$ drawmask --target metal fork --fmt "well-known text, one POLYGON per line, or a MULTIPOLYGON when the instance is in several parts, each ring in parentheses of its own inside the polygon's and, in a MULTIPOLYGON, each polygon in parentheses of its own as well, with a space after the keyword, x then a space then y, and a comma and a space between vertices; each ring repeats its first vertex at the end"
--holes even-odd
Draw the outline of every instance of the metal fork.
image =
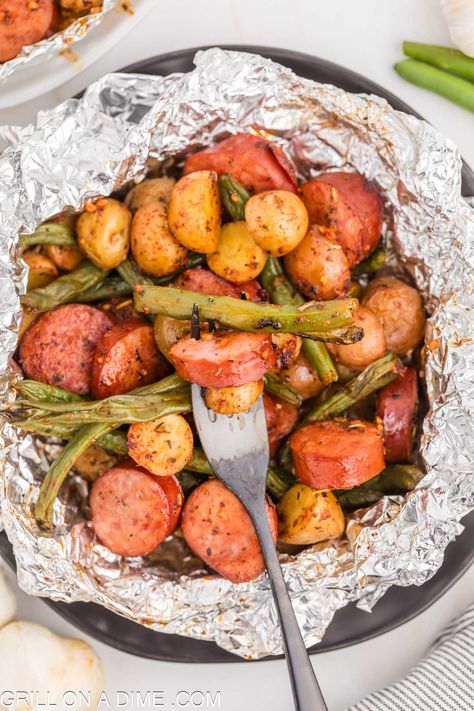
POLYGON ((324 700, 307 653, 286 586, 269 526, 265 508, 265 495, 269 450, 267 430, 262 395, 248 412, 230 416, 218 415, 207 408, 198 385, 192 385, 192 401, 194 418, 203 449, 215 474, 239 499, 246 509, 254 525, 264 557, 279 618, 282 633, 283 643, 297 711, 328 711, 324 700))

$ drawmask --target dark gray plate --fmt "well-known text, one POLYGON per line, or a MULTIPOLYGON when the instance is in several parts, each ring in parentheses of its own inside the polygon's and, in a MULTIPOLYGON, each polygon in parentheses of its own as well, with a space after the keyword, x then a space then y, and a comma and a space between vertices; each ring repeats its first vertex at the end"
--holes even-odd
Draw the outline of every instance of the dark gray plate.
MULTIPOLYGON (((311 654, 344 647, 369 639, 394 628, 413 618, 432 604, 465 572, 474 557, 474 512, 464 518, 465 532, 447 547, 443 566, 430 581, 419 587, 393 587, 388 591, 370 614, 358 610, 353 604, 337 612, 322 642, 310 649, 311 654)), ((243 660, 219 648, 215 643, 154 632, 91 603, 78 603, 68 604, 44 600, 69 622, 84 632, 106 644, 138 656, 173 662, 235 662, 243 660)), ((225 46, 225 48, 261 54, 293 69, 298 75, 321 82, 333 84, 353 93, 373 93, 385 98, 394 108, 415 115, 419 115, 396 97, 371 81, 345 68, 308 55, 274 48, 247 46, 225 46)), ((161 75, 190 71, 193 67, 192 58, 199 47, 171 53, 138 63, 122 71, 161 75)), ((463 195, 474 195, 474 174, 465 163, 463 169, 463 195)), ((0 534, 0 554, 14 567, 12 550, 5 534, 0 534)))

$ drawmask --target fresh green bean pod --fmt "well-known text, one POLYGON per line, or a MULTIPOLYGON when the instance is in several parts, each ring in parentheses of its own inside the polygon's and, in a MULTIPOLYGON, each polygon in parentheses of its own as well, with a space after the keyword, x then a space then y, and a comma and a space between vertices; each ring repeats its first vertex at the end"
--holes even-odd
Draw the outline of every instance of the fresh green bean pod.
POLYGON ((190 461, 186 465, 186 469, 192 472, 209 475, 213 475, 213 471, 202 449, 198 447, 194 447, 192 457, 190 461))
POLYGON ((139 270, 135 263, 131 259, 127 258, 116 269, 119 275, 125 283, 126 283, 133 289, 136 285, 144 284, 153 285, 154 281, 139 270))
POLYGON ((241 221, 245 220, 245 206, 250 196, 246 189, 234 178, 229 174, 223 174, 218 178, 218 182, 221 199, 224 205, 233 221, 241 221))
POLYGON ((449 73, 429 64, 412 59, 408 59, 395 64, 395 69, 400 76, 413 84, 436 93, 470 111, 474 113, 474 83, 449 73))
POLYGON ((384 265, 387 258, 387 254, 385 248, 382 246, 373 251, 367 258, 356 265, 352 270, 353 274, 358 275, 370 275, 376 273, 384 265))
POLYGON ((465 79, 474 82, 474 59, 453 48, 407 41, 403 41, 403 50, 404 54, 416 60, 418 60, 459 75, 465 79))
POLYGON ((50 310, 62 304, 77 300, 83 293, 99 284, 105 279, 107 272, 99 269, 89 262, 84 262, 74 270, 58 278, 45 287, 34 289, 21 297, 21 305, 25 312, 42 312, 50 310))
POLYGON ((297 407, 301 406, 302 398, 294 390, 275 373, 270 372, 265 375, 265 385, 264 383, 265 391, 297 407))
POLYGON ((325 393, 317 399, 316 404, 304 420, 304 425, 320 420, 329 419, 340 415, 358 402, 380 389, 398 377, 403 370, 403 364, 394 354, 390 353, 375 361, 365 368, 361 373, 344 385, 336 385, 328 397, 325 393))
POLYGON ((24 249, 29 248, 33 246, 46 244, 62 246, 77 246, 74 234, 74 230, 69 226, 53 223, 44 223, 38 227, 34 233, 20 235, 20 246, 24 249))
MULTIPOLYGON (((284 272, 280 262, 277 257, 269 256, 260 277, 260 281, 270 296, 272 303, 279 305, 292 304, 299 306, 305 303, 304 298, 295 288, 284 272)), ((317 373, 321 381, 326 384, 337 381, 338 377, 336 369, 324 343, 305 339, 302 348, 308 360, 317 373)))
POLYGON ((80 295, 76 300, 78 303, 91 303, 105 300, 117 297, 126 297, 133 294, 133 288, 128 284, 122 280, 119 276, 111 275, 98 285, 87 290, 80 295))
POLYGON ((34 513, 36 521, 42 526, 52 528, 52 515, 54 502, 67 475, 80 455, 84 452, 101 437, 112 431, 118 425, 99 423, 80 428, 72 440, 66 445, 50 468, 41 485, 38 499, 36 503, 34 513))
POLYGON ((298 307, 287 305, 281 306, 251 302, 226 296, 208 296, 197 292, 146 285, 135 287, 135 307, 141 312, 168 316, 179 319, 189 319, 194 305, 198 305, 200 317, 204 319, 212 319, 229 328, 246 331, 274 333, 295 333, 304 337, 340 343, 352 343, 362 339, 363 330, 353 325, 352 315, 358 305, 358 301, 353 299, 341 299, 323 302, 309 302, 298 307))

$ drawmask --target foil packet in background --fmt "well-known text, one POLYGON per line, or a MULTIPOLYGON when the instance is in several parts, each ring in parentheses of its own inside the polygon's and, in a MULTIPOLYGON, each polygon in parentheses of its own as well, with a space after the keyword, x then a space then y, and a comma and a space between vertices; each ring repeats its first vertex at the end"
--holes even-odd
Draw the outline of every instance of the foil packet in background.
POLYGON ((39 41, 34 44, 23 47, 17 56, 6 62, 0 63, 0 82, 7 79, 18 69, 64 50, 70 49, 73 44, 82 39, 95 27, 101 22, 106 13, 116 6, 119 0, 103 0, 101 8, 82 17, 74 19, 67 27, 45 39, 39 41))
MULTIPOLYGON (((20 314, 18 297, 24 288, 25 276, 18 252, 18 233, 33 231, 38 224, 66 208, 80 209, 90 197, 109 194, 129 181, 142 179, 151 163, 156 168, 231 133, 254 129, 278 143, 294 159, 301 178, 308 178, 327 168, 356 169, 378 185, 391 219, 386 236, 401 266, 409 271, 424 296, 430 316, 427 334, 426 383, 430 409, 423 426, 421 453, 428 474, 407 497, 387 497, 350 518, 345 540, 318 544, 293 557, 282 556, 284 572, 307 645, 320 641, 336 610, 352 601, 369 611, 391 585, 421 585, 441 567, 446 546, 462 531, 461 518, 474 508, 474 211, 461 196, 461 161, 453 144, 425 122, 393 110, 384 100, 373 96, 354 95, 295 76, 291 71, 256 55, 212 49, 197 53, 194 72, 161 77, 117 74, 107 76, 92 86, 81 100, 71 100, 39 116, 36 125, 1 134, 11 141, 0 161, 0 326, 3 397, 9 397, 8 359, 15 347, 20 314)), ((215 641, 224 648, 249 659, 282 652, 281 637, 266 577, 238 586, 220 578, 202 574, 202 564, 190 555, 179 539, 172 539, 148 559, 121 559, 98 544, 84 517, 85 491, 79 479, 71 478, 55 508, 56 528, 53 535, 39 531, 30 512, 40 480, 57 448, 38 439, 23 436, 5 422, 1 435, 4 526, 16 554, 20 586, 28 593, 66 601, 93 601, 159 631, 215 641)))

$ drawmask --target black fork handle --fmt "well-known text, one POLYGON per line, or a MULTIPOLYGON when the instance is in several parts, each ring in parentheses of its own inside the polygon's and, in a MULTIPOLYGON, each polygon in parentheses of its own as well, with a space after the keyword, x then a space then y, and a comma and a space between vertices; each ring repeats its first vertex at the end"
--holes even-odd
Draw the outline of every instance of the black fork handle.
POLYGON ((323 697, 304 643, 289 595, 280 565, 263 504, 262 497, 262 507, 256 506, 254 511, 248 510, 254 524, 266 564, 280 623, 285 653, 294 699, 296 711, 327 711, 327 707, 323 697))

